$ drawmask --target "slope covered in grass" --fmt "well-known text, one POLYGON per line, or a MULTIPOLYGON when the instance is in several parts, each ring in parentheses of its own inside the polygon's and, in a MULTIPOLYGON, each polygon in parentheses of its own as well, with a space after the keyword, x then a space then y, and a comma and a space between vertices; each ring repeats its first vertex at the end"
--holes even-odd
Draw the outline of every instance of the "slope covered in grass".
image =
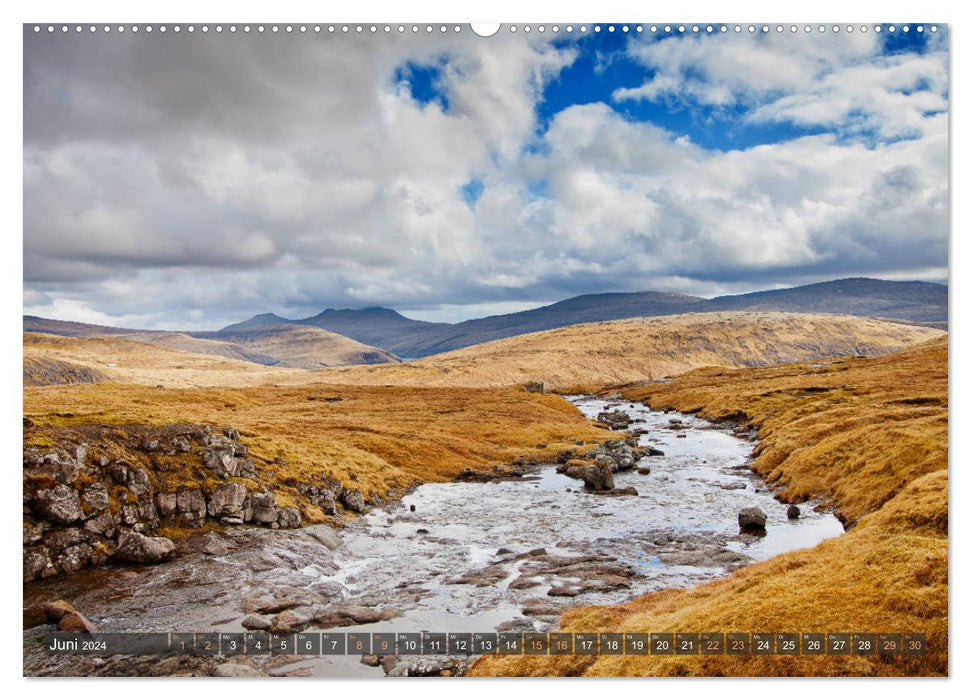
POLYGON ((852 527, 848 533, 810 549, 796 551, 741 569, 724 579, 692 589, 660 591, 619 606, 575 608, 562 617, 561 628, 575 631, 926 632, 929 654, 888 660, 870 656, 780 657, 505 657, 480 660, 473 669, 473 675, 902 675, 947 674, 948 612, 947 340, 942 338, 889 356, 734 371, 711 369, 692 372, 670 383, 621 388, 626 397, 714 418, 732 418, 758 428, 760 441, 754 468, 783 489, 784 496, 795 501, 815 496, 830 501, 852 527))
MULTIPOLYGON (((520 459, 553 459, 559 450, 574 446, 572 441, 610 438, 610 433, 592 426, 575 407, 561 397, 527 392, 514 388, 497 390, 327 386, 178 389, 112 384, 92 384, 26 389, 23 411, 32 424, 25 431, 25 444, 77 443, 90 426, 118 426, 124 435, 125 426, 165 426, 184 423, 237 427, 256 465, 258 482, 285 497, 296 497, 298 483, 319 484, 323 476, 335 477, 348 488, 360 488, 366 496, 382 498, 422 482, 452 480, 465 469, 486 470, 520 459)), ((197 461, 186 457, 184 465, 166 464, 165 480, 170 488, 200 486, 197 461)), ((122 457, 143 461, 136 444, 122 457)), ((308 511, 304 518, 314 520, 316 515, 308 511)), ((120 450, 127 444, 122 434, 120 450)))
POLYGON ((672 376, 704 366, 743 367, 836 357, 849 354, 875 355, 888 353, 941 335, 942 331, 857 317, 811 314, 725 312, 635 319, 572 326, 495 341, 394 366, 348 367, 323 370, 320 378, 333 383, 429 386, 504 386, 542 380, 548 388, 619 383, 672 376))
MULTIPOLYGON (((30 333, 23 333, 25 369, 32 362, 64 362, 96 372, 103 381, 172 387, 189 387, 226 385, 239 386, 288 381, 304 382, 309 375, 306 370, 270 367, 213 353, 202 353, 164 347, 114 336, 96 337, 77 337, 30 333)), ((200 343, 213 341, 194 341, 200 343)))

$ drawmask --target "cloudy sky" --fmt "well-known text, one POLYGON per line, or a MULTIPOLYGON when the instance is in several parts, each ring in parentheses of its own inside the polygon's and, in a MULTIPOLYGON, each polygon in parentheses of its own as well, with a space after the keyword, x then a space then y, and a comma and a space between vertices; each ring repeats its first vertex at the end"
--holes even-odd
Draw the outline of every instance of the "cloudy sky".
POLYGON ((631 32, 502 32, 488 39, 462 33, 292 33, 36 33, 24 28, 24 311, 41 316, 144 328, 212 329, 266 310, 300 318, 330 307, 390 306, 417 318, 443 321, 518 310, 582 293, 655 289, 711 296, 851 276, 945 281, 948 262, 948 74, 945 32, 768 32, 673 36, 631 32))

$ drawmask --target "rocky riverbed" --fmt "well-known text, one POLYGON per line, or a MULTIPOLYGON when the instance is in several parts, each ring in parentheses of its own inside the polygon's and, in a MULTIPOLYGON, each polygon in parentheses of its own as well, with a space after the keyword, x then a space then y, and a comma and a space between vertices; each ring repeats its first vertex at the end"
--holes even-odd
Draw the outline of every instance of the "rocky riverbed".
POLYGON ((45 629, 42 605, 53 599, 66 599, 103 631, 239 631, 244 629, 462 632, 554 629, 560 614, 569 606, 615 603, 661 588, 693 585, 723 575, 743 564, 813 544, 843 532, 835 516, 803 503, 796 518, 748 468, 752 442, 726 426, 716 426, 695 417, 586 397, 571 397, 581 411, 618 429, 618 441, 589 454, 591 446, 580 446, 557 465, 537 465, 520 478, 490 482, 472 481, 422 485, 393 506, 368 512, 337 532, 324 525, 288 530, 270 530, 243 525, 203 533, 181 544, 175 558, 159 565, 133 568, 99 567, 25 585, 25 673, 198 674, 373 675, 463 670, 456 660, 405 657, 374 666, 362 664, 360 657, 175 660, 46 658, 38 645, 45 629), (764 529, 740 532, 739 512, 756 508, 765 516, 764 529), (588 466, 602 470, 591 483, 578 468, 588 466), (610 488, 598 486, 609 475, 610 488))

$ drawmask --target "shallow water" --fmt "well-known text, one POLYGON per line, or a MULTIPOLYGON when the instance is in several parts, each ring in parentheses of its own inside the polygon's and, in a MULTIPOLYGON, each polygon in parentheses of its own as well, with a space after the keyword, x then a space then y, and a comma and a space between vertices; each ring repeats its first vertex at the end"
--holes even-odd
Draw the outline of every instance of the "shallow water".
MULTIPOLYGON (((753 444, 693 416, 652 411, 641 405, 619 404, 636 422, 630 426, 647 431, 639 441, 663 451, 664 456, 646 457, 637 466, 650 466, 649 475, 632 470, 615 474, 616 487, 636 487, 638 496, 610 496, 585 493, 581 482, 556 473, 554 466, 543 466, 524 478, 490 483, 448 483, 423 485, 392 506, 372 511, 341 530, 341 545, 332 552, 301 531, 281 532, 241 528, 210 537, 215 544, 208 553, 196 551, 163 566, 134 569, 101 569, 25 586, 25 605, 64 596, 107 631, 138 630, 176 631, 241 630, 243 596, 261 592, 310 591, 326 603, 352 602, 367 606, 394 606, 397 617, 345 630, 487 632, 505 624, 518 629, 551 629, 564 609, 577 605, 619 603, 655 589, 689 586, 718 577, 746 562, 813 545, 844 531, 835 516, 803 503, 799 520, 787 520, 786 508, 748 468, 753 444), (750 506, 760 507, 769 517, 764 538, 738 534, 737 511, 750 506), (551 589, 569 589, 573 596, 548 595, 551 589), (483 585, 455 582, 465 574, 477 581, 483 585), (682 422, 678 429, 670 429, 672 418, 682 422)), ((351 656, 302 660, 288 668, 323 675, 383 675, 351 656)), ((586 397, 570 397, 583 413, 593 418, 610 402, 586 397)))

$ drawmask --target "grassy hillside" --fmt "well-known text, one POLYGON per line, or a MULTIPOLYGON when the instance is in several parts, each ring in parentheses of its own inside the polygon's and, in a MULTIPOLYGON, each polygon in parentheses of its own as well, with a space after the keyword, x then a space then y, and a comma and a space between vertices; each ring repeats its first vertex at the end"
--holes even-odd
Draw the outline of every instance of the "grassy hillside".
POLYGON ((91 338, 23 333, 25 369, 38 363, 67 363, 95 373, 100 380, 154 386, 160 384, 167 387, 188 387, 230 385, 241 386, 284 381, 304 381, 308 373, 304 370, 266 367, 262 365, 212 354, 182 351, 112 336, 91 338))
POLYGON ((785 657, 513 657, 480 660, 472 671, 476 675, 864 675, 946 674, 948 670, 948 446, 947 340, 942 338, 884 357, 729 371, 713 369, 695 371, 666 384, 621 388, 624 397, 715 418, 734 418, 759 429, 760 442, 754 466, 794 501, 817 496, 832 502, 852 528, 848 533, 810 549, 796 551, 741 569, 725 579, 692 589, 660 591, 619 606, 575 608, 562 617, 561 628, 576 631, 914 631, 928 634, 929 655, 889 661, 867 656, 785 657))
POLYGON ((184 332, 136 330, 54 320, 24 316, 24 332, 80 338, 123 339, 189 353, 211 355, 269 366, 289 368, 315 369, 352 364, 372 364, 399 361, 393 354, 332 332, 315 327, 289 324, 274 324, 256 329, 242 328, 232 331, 193 333, 184 332))
POLYGON ((942 335, 940 331, 856 317, 802 314, 733 312, 645 318, 573 326, 513 337, 393 366, 335 368, 322 372, 319 377, 333 383, 428 386, 500 386, 541 380, 550 388, 619 383, 673 376, 703 366, 743 367, 832 357, 853 353, 870 355, 886 353, 942 335))
MULTIPOLYGON (((291 385, 319 381, 336 384, 373 385, 498 387, 543 380, 548 388, 561 389, 578 385, 598 386, 672 376, 703 366, 741 367, 837 356, 849 353, 882 354, 943 334, 927 328, 852 317, 801 314, 728 312, 636 319, 579 325, 506 339, 409 362, 329 368, 312 373, 298 368, 268 367, 223 356, 187 351, 199 344, 219 342, 189 337, 185 345, 178 334, 165 334, 182 351, 114 336, 87 338, 25 333, 24 344, 25 357, 74 363, 102 373, 112 381, 171 387, 248 386, 273 383, 291 385)), ((260 329, 241 329, 235 333, 250 336, 254 348, 278 353, 274 338, 260 340, 260 329)), ((299 358, 301 345, 297 342, 289 351, 299 358)), ((307 334, 326 333, 308 327, 307 334)), ((310 344, 318 348, 318 338, 310 344)))
POLYGON ((242 347, 249 351, 276 359, 276 366, 308 369, 359 364, 397 363, 398 359, 393 354, 334 333, 314 327, 294 325, 277 325, 267 327, 212 334, 213 338, 242 347))
POLYGON ((863 278, 850 278, 783 289, 776 289, 708 299, 680 294, 654 291, 619 293, 585 294, 524 311, 471 319, 457 323, 430 323, 407 318, 393 309, 377 307, 361 309, 328 309, 312 317, 290 321, 275 314, 263 313, 223 330, 233 330, 286 323, 303 324, 319 327, 392 352, 404 358, 418 358, 505 338, 583 323, 592 323, 622 319, 723 311, 779 311, 793 313, 827 313, 896 320, 946 329, 948 313, 948 289, 946 285, 924 282, 902 282, 863 278))
POLYGON ((69 384, 99 382, 106 381, 108 377, 100 371, 73 363, 59 360, 25 356, 23 362, 23 380, 24 386, 41 386, 57 384, 69 384))
MULTIPOLYGON (((78 443, 91 426, 127 426, 164 426, 183 423, 236 427, 256 464, 258 481, 283 497, 295 496, 297 483, 319 483, 322 476, 336 477, 348 488, 360 488, 368 497, 383 497, 422 482, 451 480, 465 469, 487 470, 520 459, 553 459, 559 450, 574 447, 573 440, 609 439, 610 433, 592 426, 569 402, 558 396, 530 393, 514 388, 499 390, 327 386, 173 389, 111 383, 27 388, 24 395, 24 414, 32 423, 25 431, 25 446, 78 443)), ((170 464, 163 479, 170 487, 199 485, 198 465, 189 460, 182 471, 170 464)), ((320 518, 308 510, 304 519, 320 518)), ((137 447, 126 458, 134 460, 137 447)))

